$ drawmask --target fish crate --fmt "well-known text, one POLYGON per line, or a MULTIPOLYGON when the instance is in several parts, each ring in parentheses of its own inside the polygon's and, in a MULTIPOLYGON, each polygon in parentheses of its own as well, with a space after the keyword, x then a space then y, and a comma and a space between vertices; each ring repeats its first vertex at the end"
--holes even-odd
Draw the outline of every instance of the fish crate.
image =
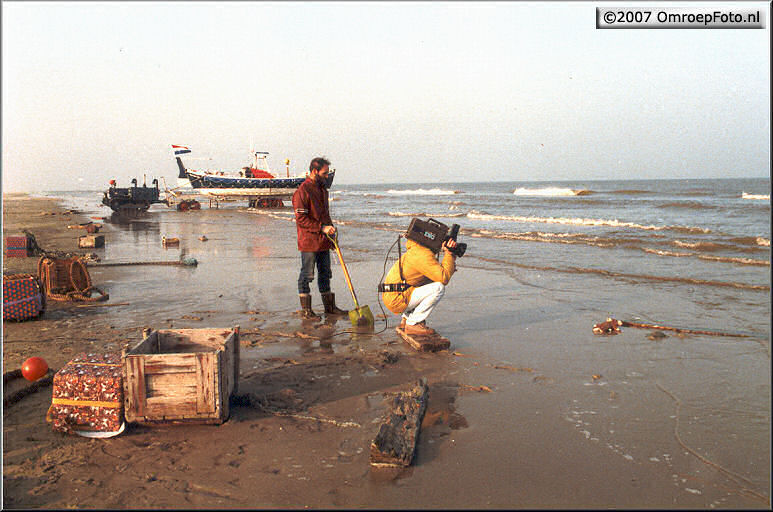
POLYGON ((237 391, 239 366, 239 326, 233 328, 179 329, 151 330, 134 348, 125 349, 122 355, 124 378, 124 408, 127 421, 141 423, 204 423, 219 424, 228 419, 230 395, 237 391))
POLYGON ((6 245, 5 253, 6 257, 27 257, 32 256, 32 246, 30 237, 26 234, 22 235, 5 236, 5 247, 6 245))
POLYGON ((45 311, 46 305, 46 297, 42 286, 37 276, 30 274, 10 274, 3 276, 3 320, 12 320, 21 321, 38 317, 45 311))
POLYGON ((54 430, 67 433, 78 431, 87 431, 117 433, 121 430, 124 421, 121 358, 120 353, 81 353, 76 356, 54 375, 53 382, 52 403, 46 416, 47 421, 51 422, 54 430))

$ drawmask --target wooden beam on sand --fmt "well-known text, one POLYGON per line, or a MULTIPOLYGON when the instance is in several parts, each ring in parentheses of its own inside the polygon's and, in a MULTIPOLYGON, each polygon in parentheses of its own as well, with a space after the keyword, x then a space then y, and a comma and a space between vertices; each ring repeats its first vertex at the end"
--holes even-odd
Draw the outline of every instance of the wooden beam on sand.
POLYGON ((421 424, 426 408, 428 400, 428 388, 426 379, 422 378, 411 390, 399 393, 390 400, 389 408, 375 438, 370 447, 370 465, 377 466, 408 467, 413 459, 417 444, 421 424))
POLYGON ((734 337, 741 337, 746 338, 750 337, 749 335, 737 333, 732 333, 713 331, 678 328, 658 325, 624 321, 620 321, 620 326, 645 329, 664 330, 671 331, 679 333, 715 336, 734 337))
POLYGON ((406 333, 404 329, 397 327, 395 330, 411 347, 420 352, 435 352, 449 349, 450 345, 450 341, 446 338, 436 333, 432 335, 422 336, 411 335, 406 333))

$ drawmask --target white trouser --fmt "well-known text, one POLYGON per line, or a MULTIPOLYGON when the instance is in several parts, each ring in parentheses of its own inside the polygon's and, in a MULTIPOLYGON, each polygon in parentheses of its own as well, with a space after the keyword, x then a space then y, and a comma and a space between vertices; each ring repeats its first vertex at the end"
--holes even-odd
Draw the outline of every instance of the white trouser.
POLYGON ((432 283, 422 286, 416 288, 412 291, 410 300, 402 315, 408 325, 415 325, 425 320, 433 310, 435 306, 444 295, 445 287, 441 282, 432 282, 432 283))

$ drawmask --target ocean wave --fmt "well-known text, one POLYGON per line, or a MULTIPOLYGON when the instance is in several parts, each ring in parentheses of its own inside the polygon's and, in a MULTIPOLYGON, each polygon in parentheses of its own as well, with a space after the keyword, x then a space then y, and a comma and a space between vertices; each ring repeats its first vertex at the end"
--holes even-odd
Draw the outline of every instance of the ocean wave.
POLYGON ((377 193, 364 191, 352 190, 333 190, 335 191, 330 191, 330 195, 337 196, 339 195, 356 196, 371 198, 383 198, 387 196, 377 193))
POLYGON ((742 199, 757 200, 770 200, 770 195, 754 194, 747 194, 746 192, 742 192, 742 199))
POLYGON ((754 237, 753 235, 748 237, 740 237, 730 238, 729 240, 734 243, 740 245, 745 245, 759 247, 770 247, 770 240, 760 236, 754 237))
POLYGON ((569 225, 586 226, 601 226, 629 228, 651 231, 657 231, 668 230, 689 233, 711 233, 710 229, 687 226, 663 226, 645 225, 634 223, 615 220, 579 218, 541 217, 513 216, 493 215, 475 212, 474 211, 467 214, 468 218, 480 220, 491 220, 508 221, 524 223, 539 223, 569 225))
POLYGON ((590 237, 585 235, 572 233, 552 233, 538 232, 504 233, 480 229, 469 232, 469 236, 474 237, 498 239, 566 244, 571 245, 585 245, 606 248, 612 247, 620 245, 616 240, 607 239, 598 237, 590 237))
POLYGON ((429 214, 425 212, 418 213, 406 212, 401 212, 387 212, 388 215, 394 217, 428 217, 432 218, 445 217, 449 217, 453 218, 466 216, 467 214, 465 212, 453 213, 439 213, 429 214))
POLYGON ((462 191, 454 190, 446 190, 437 188, 429 189, 423 189, 419 189, 399 190, 391 189, 386 192, 387 194, 402 195, 452 195, 464 193, 462 191))
MULTIPOLYGON (((583 245, 605 249, 610 248, 622 248, 632 250, 640 250, 646 253, 658 256, 680 258, 689 257, 718 262, 760 266, 769 265, 769 261, 750 258, 715 256, 711 256, 694 252, 677 251, 648 247, 641 244, 650 244, 654 241, 649 238, 645 240, 627 237, 599 237, 578 233, 556 233, 535 231, 525 232, 500 232, 483 229, 468 230, 467 236, 478 238, 484 238, 533 242, 552 243, 571 245, 583 245)), ((677 240, 669 243, 679 247, 695 249, 696 251, 723 250, 745 250, 733 245, 709 242, 681 242, 677 240)))
POLYGON ((253 214, 263 215, 264 216, 280 220, 295 221, 294 213, 286 212, 288 213, 278 212, 274 212, 269 210, 265 210, 260 208, 247 208, 246 211, 253 214))
POLYGON ((683 202, 671 202, 662 204, 657 206, 657 208, 667 208, 690 209, 700 210, 703 209, 715 209, 718 207, 711 205, 709 205, 694 201, 687 201, 683 202))
POLYGON ((647 190, 629 189, 622 189, 624 190, 620 190, 612 191, 611 194, 622 195, 640 195, 651 194, 652 192, 647 190))
POLYGON ((694 253, 689 253, 661 250, 644 247, 642 250, 647 253, 654 254, 661 256, 678 257, 687 257, 694 256, 694 253))
POLYGON ((519 196, 543 196, 556 197, 579 196, 584 196, 592 194, 593 191, 585 189, 575 189, 554 187, 538 188, 534 189, 528 188, 521 188, 519 187, 514 190, 513 194, 519 196))
POLYGON ((742 247, 736 244, 732 244, 717 242, 704 241, 688 242, 679 240, 675 240, 670 243, 678 247, 692 249, 701 252, 735 251, 751 252, 763 250, 758 247, 742 247))
POLYGON ((630 279, 640 281, 665 282, 672 282, 699 285, 723 287, 727 287, 760 291, 770 291, 770 286, 766 285, 757 285, 748 283, 717 281, 690 278, 627 273, 611 271, 610 270, 575 267, 562 268, 554 267, 530 265, 490 258, 478 257, 481 261, 491 262, 498 264, 502 264, 526 269, 544 271, 550 271, 574 274, 595 274, 613 278, 624 279, 630 279))
POLYGON ((746 265, 763 266, 769 266, 771 261, 767 260, 760 260, 749 258, 725 257, 705 255, 697 255, 698 258, 704 260, 738 264, 746 265))

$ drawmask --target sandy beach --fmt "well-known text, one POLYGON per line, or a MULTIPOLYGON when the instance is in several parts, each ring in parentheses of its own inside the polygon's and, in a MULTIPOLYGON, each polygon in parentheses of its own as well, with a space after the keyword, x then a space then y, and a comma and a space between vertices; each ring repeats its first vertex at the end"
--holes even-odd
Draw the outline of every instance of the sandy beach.
MULTIPOLYGON (((389 328, 375 335, 347 332, 349 321, 305 323, 297 313, 297 257, 293 224, 265 213, 238 209, 193 212, 155 211, 126 223, 104 213, 105 249, 77 249, 79 231, 66 226, 90 221, 89 215, 67 209, 54 199, 4 195, 3 235, 30 230, 44 249, 97 254, 102 261, 171 260, 190 254, 199 260, 198 268, 158 267, 90 267, 91 280, 111 298, 98 306, 53 301, 39 320, 3 323, 3 372, 17 369, 27 357, 40 356, 56 371, 82 351, 115 351, 141 340, 142 329, 225 327, 240 325, 242 336, 239 391, 228 421, 219 426, 131 426, 118 437, 103 440, 56 434, 45 420, 52 388, 44 388, 3 409, 3 507, 8 508, 679 508, 769 509, 770 503, 770 346, 767 340, 672 335, 655 342, 645 330, 628 329, 616 337, 595 337, 590 328, 623 302, 626 312, 657 301, 598 275, 598 286, 574 288, 559 274, 540 274, 539 281, 493 263, 482 271, 472 258, 462 258, 444 299, 429 323, 451 340, 451 351, 421 355, 403 343, 394 331, 396 316, 389 315, 389 328), (414 463, 404 471, 370 468, 367 456, 390 393, 407 389, 420 378, 428 379, 430 393, 414 463), (759 400, 741 412, 729 406, 736 398, 732 392, 712 408, 702 407, 701 396, 717 389, 747 389, 759 400), (748 362, 743 376, 733 373, 718 362, 725 360, 748 362), (161 247, 161 236, 180 236, 181 248, 170 252, 161 247), (239 241, 238 232, 250 233, 249 240, 239 241)), ((369 291, 382 271, 383 253, 350 251, 346 260, 354 282, 369 291)), ((37 258, 3 258, 4 273, 35 272, 37 258)), ((333 287, 342 308, 353 307, 339 267, 334 263, 333 287)), ((376 316, 376 333, 385 325, 370 290, 363 300, 376 316)), ((314 309, 321 311, 319 296, 314 294, 314 309)), ((659 308, 673 307, 664 296, 659 308)))

